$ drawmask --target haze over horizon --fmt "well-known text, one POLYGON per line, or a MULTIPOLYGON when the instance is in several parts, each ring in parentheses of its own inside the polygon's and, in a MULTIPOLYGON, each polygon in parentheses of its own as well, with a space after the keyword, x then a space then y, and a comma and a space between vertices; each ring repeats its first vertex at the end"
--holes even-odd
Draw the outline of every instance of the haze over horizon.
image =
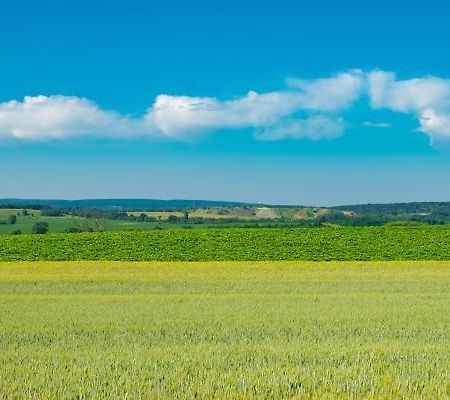
POLYGON ((450 6, 446 1, 322 1, 284 0, 276 2, 194 0, 190 2, 153 3, 139 0, 102 2, 82 0, 77 2, 26 1, 3 4, 0 19, 1 46, 0 67, 0 198, 45 198, 60 199, 109 198, 192 199, 328 206, 350 204, 450 200, 450 53, 448 49, 450 6))

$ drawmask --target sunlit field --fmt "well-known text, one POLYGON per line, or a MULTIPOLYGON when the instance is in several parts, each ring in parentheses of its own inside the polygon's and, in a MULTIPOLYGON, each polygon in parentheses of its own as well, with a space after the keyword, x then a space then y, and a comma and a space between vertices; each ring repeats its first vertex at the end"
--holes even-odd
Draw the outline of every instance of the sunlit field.
POLYGON ((360 262, 342 263, 269 262, 139 263, 111 262, 3 263, 0 267, 0 398, 340 398, 445 398, 450 396, 450 262, 360 262))

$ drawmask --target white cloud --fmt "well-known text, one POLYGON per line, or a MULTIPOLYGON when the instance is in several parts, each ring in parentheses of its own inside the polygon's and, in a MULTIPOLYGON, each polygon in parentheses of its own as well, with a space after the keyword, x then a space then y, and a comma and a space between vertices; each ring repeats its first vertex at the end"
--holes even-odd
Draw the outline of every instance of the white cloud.
POLYGON ((12 137, 25 140, 56 139, 87 135, 120 137, 133 135, 149 129, 140 121, 132 119, 114 112, 101 110, 96 104, 86 99, 76 97, 54 96, 38 96, 34 97, 26 96, 22 102, 11 101, 0 104, 0 136, 12 137))
POLYGON ((369 94, 373 108, 377 109, 382 108, 415 116, 419 121, 419 130, 427 134, 432 142, 438 139, 450 139, 450 81, 436 77, 431 76, 406 80, 397 80, 395 74, 382 71, 376 71, 368 74, 369 94))
POLYGON ((392 127, 392 123, 382 122, 364 121, 366 122, 363 122, 363 126, 368 127, 378 128, 387 129, 392 127))
POLYGON ((333 118, 322 115, 318 115, 305 119, 296 119, 284 121, 277 125, 262 129, 261 132, 257 132, 257 138, 261 140, 271 141, 276 140, 281 140, 289 138, 294 139, 302 139, 319 140, 329 138, 334 138, 340 136, 343 132, 346 126, 345 121, 341 118, 333 118))
POLYGON ((440 112, 430 108, 428 109, 424 109, 421 113, 420 122, 420 126, 419 130, 428 134, 432 142, 450 139, 450 110, 440 112))
POLYGON ((348 107, 360 96, 362 87, 362 73, 358 71, 345 72, 330 78, 309 81, 288 79, 289 90, 259 94, 253 91, 244 96, 234 100, 222 101, 215 98, 206 97, 202 98, 196 97, 159 95, 149 115, 156 127, 169 136, 183 136, 188 133, 209 130, 231 128, 230 129, 267 127, 278 124, 285 118, 296 112, 304 110, 311 112, 335 112, 340 111, 348 107))
POLYGON ((319 123, 324 117, 316 117, 315 113, 336 113, 350 106, 352 102, 360 96, 363 76, 360 71, 351 71, 328 78, 308 81, 290 79, 286 89, 267 93, 258 93, 251 91, 246 95, 230 100, 222 100, 212 97, 173 96, 165 94, 157 96, 154 105, 140 118, 133 118, 111 111, 103 110, 90 100, 76 97, 56 96, 47 96, 25 97, 23 101, 11 101, 0 104, 0 137, 11 137, 24 140, 61 139, 79 136, 94 136, 127 137, 138 135, 149 135, 180 139, 185 139, 202 132, 208 132, 221 129, 236 129, 249 128, 277 132, 276 137, 321 137, 323 133, 319 123), (295 113, 302 111, 311 114, 309 122, 292 121, 295 113), (293 130, 308 132, 304 134, 292 134, 293 130), (281 129, 286 129, 292 133, 281 134, 281 129), (317 127, 318 133, 312 132, 313 126, 317 127))
POLYGON ((372 105, 376 108, 389 108, 395 111, 407 113, 417 113, 422 111, 426 108, 431 108, 444 106, 448 108, 450 97, 450 81, 435 77, 418 78, 407 80, 396 80, 395 74, 381 71, 376 71, 369 74, 369 89, 372 105))
POLYGON ((339 74, 331 78, 310 80, 288 79, 287 83, 289 87, 300 90, 301 108, 324 111, 339 111, 348 107, 361 96, 364 79, 364 74, 359 70, 353 70, 348 72, 339 74))
POLYGON ((168 136, 178 137, 209 130, 224 129, 236 129, 250 127, 258 127, 272 124, 299 109, 299 103, 298 94, 291 92, 276 92, 261 94, 250 92, 245 96, 235 100, 221 101, 215 98, 206 98, 162 95, 158 96, 154 105, 147 116, 159 130, 168 136))
MULTIPOLYGON (((336 137, 344 132, 346 124, 342 117, 342 113, 363 97, 370 100, 372 109, 385 109, 411 115, 418 119, 418 129, 428 135, 432 143, 438 140, 450 140, 450 81, 432 76, 398 81, 394 73, 382 71, 363 72, 359 70, 352 70, 326 78, 308 80, 288 79, 286 89, 266 93, 249 92, 244 96, 223 100, 213 97, 197 97, 162 94, 156 97, 154 104, 140 117, 133 117, 103 109, 88 99, 62 96, 45 96, 25 97, 23 101, 11 101, 0 103, 0 138, 13 138, 25 140, 62 139, 83 136, 126 138, 139 135, 180 140, 222 129, 237 129, 252 128, 255 132, 255 137, 260 140, 306 139, 315 140, 336 137)), ((388 128, 392 125, 388 122, 373 122, 369 120, 362 124, 366 127, 388 128)))

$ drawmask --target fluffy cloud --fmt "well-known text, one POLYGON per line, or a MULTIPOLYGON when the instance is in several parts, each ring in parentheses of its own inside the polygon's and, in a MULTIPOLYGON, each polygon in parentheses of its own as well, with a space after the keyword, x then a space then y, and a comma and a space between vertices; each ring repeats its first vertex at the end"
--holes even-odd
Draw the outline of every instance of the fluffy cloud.
POLYGON ((300 90, 301 108, 324 111, 339 111, 348 107, 361 96, 364 80, 364 74, 359 70, 353 70, 349 72, 339 74, 332 78, 311 80, 289 79, 287 81, 288 87, 300 90))
POLYGON ((106 136, 130 136, 149 129, 141 121, 131 119, 114 112, 102 110, 92 102, 86 99, 76 97, 54 96, 40 96, 32 97, 26 96, 22 102, 12 101, 0 104, 0 136, 12 137, 27 140, 65 138, 85 135, 106 136))
POLYGON ((448 108, 449 104, 450 86, 450 82, 441 78, 431 77, 419 78, 407 80, 396 80, 395 74, 381 71, 375 71, 368 75, 370 98, 374 107, 379 108, 383 107, 393 109, 391 110, 407 113, 418 113, 427 108, 432 108, 442 106, 448 108))
POLYGON ((270 125, 299 109, 299 102, 297 93, 283 92, 276 92, 261 94, 250 92, 245 96, 231 101, 220 101, 215 98, 201 98, 195 97, 162 95, 158 96, 154 105, 149 112, 148 117, 160 131, 169 136, 181 136, 202 131, 228 128, 235 129, 270 125))
POLYGON ((436 77, 431 76, 406 80, 397 80, 395 74, 382 71, 376 71, 368 74, 368 84, 370 100, 374 109, 383 108, 415 116, 419 121, 419 129, 430 137, 431 142, 450 139, 450 81, 436 77))
MULTIPOLYGON (((256 135, 260 138, 317 138, 325 136, 335 136, 336 129, 331 127, 331 119, 320 114, 325 113, 336 113, 350 106, 352 102, 360 96, 363 74, 359 71, 349 71, 329 78, 306 81, 290 79, 286 89, 267 93, 258 93, 251 91, 246 95, 230 100, 221 100, 211 97, 174 96, 163 94, 157 97, 152 107, 140 118, 132 118, 115 112, 103 110, 90 100, 76 97, 48 96, 25 97, 23 101, 11 101, 0 104, 0 137, 11 137, 24 140, 59 139, 81 136, 94 136, 127 137, 141 135, 184 139, 196 134, 222 129, 233 129, 252 128, 264 134, 256 135), (309 113, 311 117, 304 120, 293 119, 293 115, 300 111, 309 113)), ((342 126, 336 119, 333 126, 342 126)))
MULTIPOLYGON (((60 139, 83 136, 126 138, 138 136, 184 140, 196 135, 222 129, 253 129, 257 140, 309 139, 314 140, 337 137, 345 131, 346 123, 341 116, 342 112, 352 107, 356 101, 364 97, 370 102, 372 109, 385 109, 411 115, 418 119, 418 129, 428 135, 432 143, 441 140, 450 140, 450 81, 432 76, 399 81, 394 73, 382 71, 363 72, 359 70, 351 70, 327 78, 308 80, 288 79, 284 89, 267 93, 249 92, 243 96, 227 100, 209 97, 176 96, 165 94, 157 96, 153 105, 140 117, 132 117, 112 111, 104 110, 88 99, 62 96, 45 96, 25 97, 23 101, 11 101, 0 103, 0 137, 27 140, 60 139)), ((389 128, 391 124, 366 121, 362 126, 369 127, 389 128)))
MULTIPOLYGON (((330 78, 309 81, 288 79, 289 90, 261 94, 251 91, 247 95, 234 100, 222 101, 215 98, 206 98, 162 95, 158 96, 155 103, 148 116, 153 122, 156 127, 168 136, 175 136, 184 135, 188 133, 219 129, 257 128, 261 127, 284 126, 283 119, 298 111, 319 112, 337 112, 349 107, 361 94, 363 77, 361 71, 352 71, 347 73, 343 73, 330 78)), ((296 137, 287 134, 283 137, 296 137)), ((318 120, 312 118, 313 122, 318 120)))
POLYGON ((425 109, 421 112, 420 125, 420 130, 424 132, 430 136, 432 142, 444 141, 450 139, 450 109, 442 111, 437 111, 434 109, 428 108, 430 109, 425 109))

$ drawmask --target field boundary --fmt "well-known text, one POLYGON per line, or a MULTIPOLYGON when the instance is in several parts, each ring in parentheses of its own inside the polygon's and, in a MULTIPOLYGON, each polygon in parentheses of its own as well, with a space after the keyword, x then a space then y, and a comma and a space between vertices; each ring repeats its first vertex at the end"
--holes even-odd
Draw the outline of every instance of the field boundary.
POLYGON ((233 268, 242 267, 256 268, 269 266, 274 267, 298 267, 300 268, 333 267, 354 268, 375 267, 373 268, 394 267, 400 268, 417 267, 421 265, 426 269, 430 265, 434 267, 437 265, 450 268, 450 260, 397 260, 337 261, 277 260, 271 261, 128 261, 86 260, 79 260, 77 261, 0 261, 0 268, 13 267, 58 267, 62 266, 69 267, 92 267, 92 268, 105 266, 112 267, 158 268, 163 267, 177 267, 184 266, 204 268, 205 267, 216 267, 220 268, 227 267, 233 268))

